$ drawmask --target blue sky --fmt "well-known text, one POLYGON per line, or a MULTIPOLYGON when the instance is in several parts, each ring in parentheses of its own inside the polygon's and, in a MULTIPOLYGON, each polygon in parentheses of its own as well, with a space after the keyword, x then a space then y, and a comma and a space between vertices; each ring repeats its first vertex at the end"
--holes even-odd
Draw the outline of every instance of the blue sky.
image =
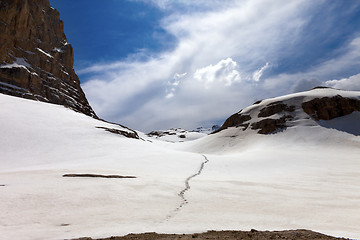
POLYGON ((168 34, 158 25, 165 13, 153 5, 140 2, 117 0, 108 0, 104 1, 96 0, 78 0, 74 1, 68 0, 51 0, 51 5, 57 9, 61 14, 61 18, 65 23, 64 29, 69 42, 72 44, 75 50, 75 67, 79 69, 95 63, 121 60, 125 58, 130 54, 148 49, 155 52, 166 50, 172 44, 172 36, 168 34))
POLYGON ((90 103, 99 116, 105 119, 121 123, 133 128, 145 131, 175 127, 183 127, 188 129, 222 123, 227 117, 257 100, 304 90, 320 85, 349 90, 360 90, 360 2, 356 0, 339 1, 323 0, 296 0, 292 1, 278 0, 269 1, 265 0, 200 0, 196 1, 176 0, 105 0, 50 0, 51 5, 57 9, 65 25, 65 33, 75 52, 75 69, 80 78, 84 90, 90 103))

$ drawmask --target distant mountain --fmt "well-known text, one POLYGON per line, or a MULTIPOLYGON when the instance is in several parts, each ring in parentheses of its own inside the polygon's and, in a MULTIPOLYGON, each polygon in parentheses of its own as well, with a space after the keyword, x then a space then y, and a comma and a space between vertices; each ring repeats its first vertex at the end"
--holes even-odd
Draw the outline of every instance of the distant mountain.
POLYGON ((245 131, 254 131, 260 134, 269 134, 284 130, 287 128, 302 125, 314 126, 319 125, 326 127, 334 128, 343 131, 356 135, 360 135, 360 92, 345 91, 322 87, 313 89, 309 91, 292 94, 280 97, 273 98, 260 101, 230 116, 216 132, 219 132, 229 128, 239 128, 245 131), (340 122, 333 120, 345 116, 340 122))
POLYGON ((89 104, 81 88, 79 79, 74 71, 73 66, 74 59, 72 46, 68 43, 63 30, 63 22, 60 20, 58 11, 51 7, 48 0, 0 0, 0 93, 62 105, 83 113, 93 117, 97 116, 89 104))
POLYGON ((191 130, 194 132, 204 133, 209 134, 213 132, 218 130, 221 127, 218 125, 214 125, 210 128, 202 127, 195 128, 197 129, 191 130))
POLYGON ((173 128, 166 130, 158 130, 152 131, 145 135, 151 139, 155 139, 164 141, 169 142, 183 142, 195 140, 203 137, 219 129, 221 127, 217 125, 213 125, 212 127, 208 128, 203 127, 199 127, 193 130, 187 130, 180 128, 173 128))
MULTIPOLYGON (((155 139, 164 141, 169 142, 183 142, 198 139, 205 136, 211 132, 198 131, 192 130, 194 131, 190 131, 180 128, 172 128, 168 130, 159 130, 151 131, 150 133, 146 134, 151 139, 155 139)), ((203 128, 197 128, 199 129, 204 130, 203 128)))

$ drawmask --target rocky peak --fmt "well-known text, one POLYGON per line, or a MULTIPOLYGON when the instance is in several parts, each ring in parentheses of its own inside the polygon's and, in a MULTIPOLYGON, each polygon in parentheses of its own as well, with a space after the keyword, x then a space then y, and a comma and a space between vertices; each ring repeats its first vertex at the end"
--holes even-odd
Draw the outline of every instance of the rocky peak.
POLYGON ((81 88, 79 79, 76 74, 73 68, 74 59, 72 46, 68 43, 65 35, 63 31, 63 23, 59 17, 59 12, 50 6, 49 0, 0 0, 0 93, 63 105, 93 117, 96 117, 81 88))

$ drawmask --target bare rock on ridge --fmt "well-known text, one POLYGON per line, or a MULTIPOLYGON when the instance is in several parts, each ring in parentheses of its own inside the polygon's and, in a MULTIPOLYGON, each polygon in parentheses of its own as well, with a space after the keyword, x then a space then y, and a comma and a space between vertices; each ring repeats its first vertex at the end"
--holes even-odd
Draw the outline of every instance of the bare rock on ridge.
POLYGON ((59 17, 59 12, 50 6, 49 0, 0 0, 0 93, 62 105, 83 113, 93 117, 97 116, 89 104, 81 88, 79 79, 73 68, 74 59, 72 46, 68 43, 65 35, 63 31, 63 23, 59 17))
POLYGON ((360 100, 352 98, 345 98, 339 95, 335 95, 337 96, 331 97, 315 98, 315 99, 305 102, 302 105, 303 110, 312 117, 316 120, 330 120, 339 117, 345 116, 355 111, 360 111, 360 100))
MULTIPOLYGON (((286 120, 294 118, 289 114, 295 110, 295 106, 289 106, 281 102, 273 102, 260 109, 257 117, 261 118, 259 121, 250 123, 251 117, 248 113, 241 113, 241 111, 230 116, 218 130, 213 133, 215 133, 225 129, 229 127, 241 127, 244 131, 248 129, 249 125, 253 130, 258 130, 258 134, 266 134, 274 132, 277 130, 282 129, 286 127, 286 120), (270 117, 276 114, 280 114, 283 115, 279 118, 270 117)), ((259 103, 255 103, 256 106, 259 103)))
POLYGON ((234 127, 241 128, 243 131, 248 130, 257 130, 257 133, 262 134, 267 134, 274 133, 287 127, 296 125, 295 121, 301 121, 307 119, 311 119, 316 121, 323 120, 329 120, 348 115, 356 111, 360 111, 360 97, 349 92, 321 87, 318 87, 309 91, 257 102, 250 106, 229 117, 224 123, 219 130, 215 131, 214 133, 221 131, 230 127, 234 127))
POLYGON ((224 123, 220 128, 213 132, 214 133, 219 132, 229 127, 243 127, 243 130, 246 130, 249 124, 243 124, 246 122, 250 120, 251 119, 250 115, 236 113, 232 115, 227 119, 226 119, 224 123))

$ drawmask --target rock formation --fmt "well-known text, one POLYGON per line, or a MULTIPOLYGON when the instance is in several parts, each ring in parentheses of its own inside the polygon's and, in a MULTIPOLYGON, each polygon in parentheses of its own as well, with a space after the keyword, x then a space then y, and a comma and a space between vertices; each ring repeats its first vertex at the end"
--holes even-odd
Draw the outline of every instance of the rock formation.
POLYGON ((241 128, 243 131, 248 130, 255 130, 260 134, 266 134, 273 133, 291 126, 296 126, 299 122, 308 121, 310 125, 320 120, 330 120, 339 117, 345 116, 356 111, 360 111, 360 94, 357 92, 344 91, 326 88, 317 88, 310 91, 301 93, 294 94, 277 98, 259 101, 235 114, 229 117, 220 128, 215 133, 231 127, 241 128))
POLYGON ((316 98, 312 100, 302 103, 302 107, 305 112, 311 116, 316 120, 329 120, 350 114, 355 111, 360 111, 360 100, 357 99, 345 98, 340 95, 335 95, 337 96, 330 97, 316 98))
POLYGON ((68 43, 65 35, 63 31, 63 22, 60 20, 58 11, 51 7, 48 0, 0 0, 0 93, 42 101, 56 104, 60 104, 93 117, 96 117, 81 88, 79 80, 73 68, 74 59, 72 46, 68 43))

